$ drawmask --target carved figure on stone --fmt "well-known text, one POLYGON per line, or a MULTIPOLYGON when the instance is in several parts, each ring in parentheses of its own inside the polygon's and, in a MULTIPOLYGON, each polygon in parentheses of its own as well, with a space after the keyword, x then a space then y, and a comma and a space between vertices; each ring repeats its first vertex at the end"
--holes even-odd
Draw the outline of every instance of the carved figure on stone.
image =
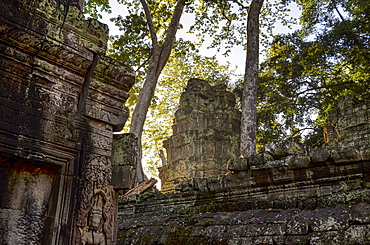
POLYGON ((114 192, 113 187, 107 184, 111 179, 111 175, 112 167, 109 157, 93 154, 90 155, 84 170, 85 186, 82 192, 82 198, 79 211, 79 215, 77 221, 77 225, 80 230, 80 240, 81 244, 91 245, 98 244, 111 244, 113 237, 113 230, 114 210, 113 212, 114 192))
POLYGON ((87 245, 107 245, 111 244, 113 229, 114 218, 113 215, 113 208, 114 192, 112 186, 108 186, 104 189, 97 189, 92 192, 84 203, 86 205, 81 205, 80 213, 79 218, 77 222, 77 226, 79 226, 81 240, 80 244, 87 245))
POLYGON ((106 245, 106 239, 104 233, 100 232, 92 231, 92 230, 90 231, 83 229, 80 228, 81 234, 81 244, 84 245, 106 245))

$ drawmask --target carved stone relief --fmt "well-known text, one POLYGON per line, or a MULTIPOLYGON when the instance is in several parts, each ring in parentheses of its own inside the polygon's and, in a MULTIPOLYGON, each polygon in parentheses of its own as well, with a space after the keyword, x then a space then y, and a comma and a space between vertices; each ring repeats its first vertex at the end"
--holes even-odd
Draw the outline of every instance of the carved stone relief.
POLYGON ((106 185, 103 189, 95 189, 90 186, 84 189, 83 202, 80 208, 79 216, 77 220, 77 225, 80 231, 80 244, 87 245, 108 245, 112 244, 114 230, 115 212, 114 213, 115 192, 111 186, 106 185))
MULTIPOLYGON (((30 185, 27 191, 17 196, 16 188, 9 191, 5 198, 26 197, 28 208, 25 214, 33 218, 32 213, 38 212, 36 220, 41 221, 29 228, 24 224, 15 232, 15 221, 9 226, 7 217, 19 210, 5 207, 0 210, 0 244, 112 244, 114 236, 114 222, 117 208, 114 190, 110 185, 112 173, 112 165, 110 159, 112 148, 113 131, 121 131, 128 114, 124 104, 128 97, 128 92, 135 80, 134 72, 130 68, 104 56, 109 35, 107 26, 95 20, 85 20, 82 12, 73 5, 65 6, 71 1, 39 0, 20 0, 18 1, 0 1, 0 155, 5 154, 22 159, 28 164, 35 162, 42 162, 40 171, 51 166, 58 166, 58 175, 51 177, 39 176, 23 173, 16 176, 23 187, 30 185), (49 180, 49 192, 41 188, 39 182, 49 180), (38 227, 38 231, 31 235, 20 235, 30 233, 34 227, 38 227), (39 197, 39 193, 43 193, 42 203, 39 197), (55 200, 50 207, 50 200, 55 200), (41 203, 43 208, 36 208, 41 203), (19 242, 13 239, 24 239, 19 242), (84 91, 87 96, 81 96, 84 91)), ((0 160, 0 187, 9 184, 9 167, 4 167, 0 160)))
POLYGON ((113 186, 109 185, 111 181, 112 171, 112 166, 110 157, 99 155, 95 153, 90 153, 83 170, 83 184, 84 186, 81 192, 81 197, 80 206, 77 218, 77 226, 79 230, 79 235, 76 236, 77 244, 95 245, 102 244, 111 245, 114 238, 114 226, 117 213, 117 207, 115 193, 113 186))

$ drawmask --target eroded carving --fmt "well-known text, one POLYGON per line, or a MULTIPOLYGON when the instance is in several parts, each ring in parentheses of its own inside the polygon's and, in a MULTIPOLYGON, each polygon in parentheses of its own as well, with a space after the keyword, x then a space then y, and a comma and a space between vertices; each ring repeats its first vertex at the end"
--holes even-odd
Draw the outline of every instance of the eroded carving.
POLYGON ((85 186, 82 191, 82 198, 77 221, 77 225, 80 231, 80 239, 78 239, 81 244, 92 245, 99 244, 110 244, 113 238, 114 209, 114 202, 115 194, 112 186, 108 185, 111 180, 112 166, 109 158, 105 156, 99 156, 92 154, 89 158, 84 170, 85 186))
MULTIPOLYGON (((105 57, 108 37, 108 27, 95 20, 85 20, 82 12, 68 1, 42 0, 20 0, 18 1, 0 1, 0 157, 4 154, 23 160, 27 167, 31 161, 38 163, 35 169, 45 170, 51 163, 60 166, 49 179, 48 192, 39 189, 38 180, 44 179, 39 176, 35 180, 27 179, 27 183, 34 183, 37 188, 22 195, 15 189, 10 189, 4 194, 9 185, 10 174, 2 174, 11 171, 12 167, 0 164, 0 223, 0 244, 111 244, 114 236, 113 231, 116 209, 114 192, 110 186, 112 168, 110 160, 112 145, 112 130, 121 131, 128 113, 124 106, 129 91, 135 80, 131 69, 105 57), (20 198, 26 201, 24 215, 18 207, 1 207, 1 203, 13 198, 20 198), (86 80, 91 84, 85 83, 86 98, 85 105, 92 109, 85 111, 78 111, 78 102, 86 80), (96 70, 92 64, 94 56, 101 56, 100 61, 96 60, 96 70), (21 225, 17 223, 23 216, 26 217, 21 225), (45 197, 41 199, 40 193, 44 193, 45 197)), ((131 168, 124 168, 126 174, 131 168)), ((15 177, 21 179, 20 174, 15 177)))

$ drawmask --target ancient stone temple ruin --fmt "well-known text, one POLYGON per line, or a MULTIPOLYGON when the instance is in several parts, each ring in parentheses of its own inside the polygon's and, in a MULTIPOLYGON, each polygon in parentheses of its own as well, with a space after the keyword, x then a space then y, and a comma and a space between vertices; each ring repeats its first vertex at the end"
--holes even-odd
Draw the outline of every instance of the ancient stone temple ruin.
POLYGON ((128 115, 124 104, 128 97, 128 92, 134 82, 134 75, 131 69, 105 56, 108 34, 107 26, 94 20, 85 20, 80 10, 82 1, 20 0, 16 1, 0 1, 0 244, 178 244, 370 244, 370 95, 360 100, 348 97, 341 100, 330 115, 331 122, 324 131, 326 144, 318 149, 291 142, 278 142, 268 145, 258 154, 245 158, 236 157, 239 125, 239 112, 234 109, 235 99, 223 86, 211 86, 205 81, 194 79, 189 82, 187 90, 182 96, 179 109, 176 113, 173 135, 165 144, 169 162, 159 170, 167 193, 161 193, 153 188, 141 194, 122 196, 132 187, 137 153, 137 138, 132 135, 112 135, 122 129, 128 115), (61 2, 77 2, 67 6, 61 2))
POLYGON ((167 165, 163 166, 159 169, 159 176, 162 182, 162 192, 168 191, 185 179, 192 178, 201 178, 227 173, 227 160, 238 156, 240 132, 240 112, 235 108, 236 100, 234 94, 226 90, 226 85, 220 85, 212 86, 206 81, 198 79, 190 79, 185 92, 181 95, 179 109, 176 111, 173 128, 173 134, 164 144, 167 154, 167 165))
MULTIPOLYGON (((0 244, 113 244, 115 239, 115 224, 117 213, 115 187, 110 184, 112 177, 112 168, 119 172, 125 166, 116 159, 113 167, 111 163, 113 131, 120 131, 125 123, 128 113, 124 106, 129 90, 134 82, 134 75, 131 69, 106 57, 105 53, 108 37, 108 27, 94 20, 85 20, 81 11, 75 6, 62 4, 58 1, 50 0, 22 0, 18 1, 0 1, 0 244)), ((130 188, 130 179, 128 175, 113 183, 118 183, 117 189, 123 190, 130 188)))
POLYGON ((345 97, 330 114, 331 124, 325 129, 325 137, 327 144, 319 149, 292 142, 279 142, 267 145, 261 153, 245 158, 235 158, 228 161, 228 173, 204 178, 189 178, 174 187, 172 193, 162 194, 154 191, 119 199, 118 235, 117 240, 119 244, 291 244, 370 244, 370 111, 370 95, 360 100, 345 97))

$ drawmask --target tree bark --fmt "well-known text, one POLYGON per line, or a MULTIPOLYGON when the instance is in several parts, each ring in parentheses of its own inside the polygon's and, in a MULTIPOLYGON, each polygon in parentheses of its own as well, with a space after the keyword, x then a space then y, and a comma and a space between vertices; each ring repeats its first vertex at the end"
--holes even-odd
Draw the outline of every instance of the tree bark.
POLYGON ((135 185, 146 180, 142 165, 142 150, 141 141, 143 129, 148 109, 150 105, 158 79, 171 53, 180 19, 182 15, 185 3, 185 0, 178 0, 177 4, 167 31, 165 39, 162 45, 158 45, 157 36, 153 24, 151 15, 145 0, 140 0, 144 9, 152 41, 153 54, 149 64, 146 78, 142 89, 139 95, 132 117, 130 129, 130 133, 134 134, 138 137, 139 147, 139 153, 136 172, 135 185))
POLYGON ((256 141, 257 119, 256 105, 257 99, 258 72, 259 64, 259 17, 261 8, 263 4, 263 0, 253 0, 249 8, 247 20, 247 43, 246 66, 242 99, 241 133, 240 152, 241 156, 247 157, 256 153, 256 141))

